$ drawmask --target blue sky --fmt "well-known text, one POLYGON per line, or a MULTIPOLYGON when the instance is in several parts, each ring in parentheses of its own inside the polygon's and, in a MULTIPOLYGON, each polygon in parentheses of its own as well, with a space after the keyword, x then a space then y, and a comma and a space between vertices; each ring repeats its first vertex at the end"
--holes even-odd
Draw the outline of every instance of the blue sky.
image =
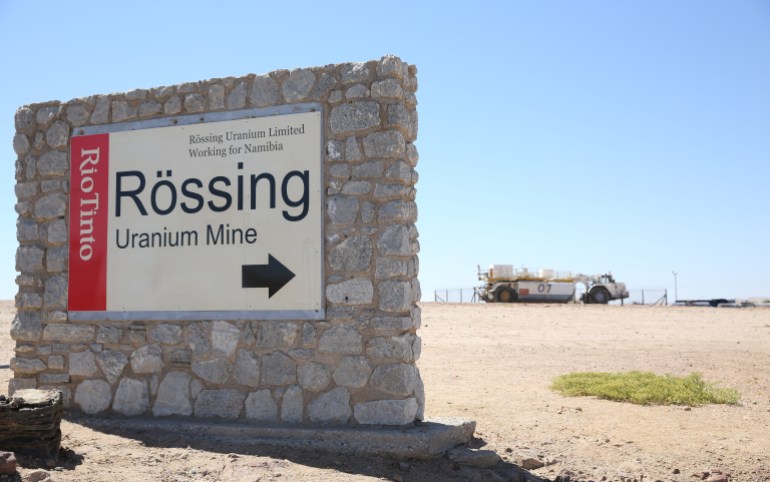
POLYGON ((510 264, 593 274, 610 270, 632 290, 674 288, 673 270, 677 271, 679 298, 770 296, 770 3, 766 0, 527 1, 425 2, 264 2, 230 1, 36 2, 0 0, 0 57, 3 65, 0 107, 0 261, 0 299, 11 299, 16 293, 15 277, 14 112, 20 105, 207 79, 352 61, 374 60, 391 53, 418 67, 418 109, 420 273, 424 299, 433 299, 433 289, 474 287, 476 265, 510 264))

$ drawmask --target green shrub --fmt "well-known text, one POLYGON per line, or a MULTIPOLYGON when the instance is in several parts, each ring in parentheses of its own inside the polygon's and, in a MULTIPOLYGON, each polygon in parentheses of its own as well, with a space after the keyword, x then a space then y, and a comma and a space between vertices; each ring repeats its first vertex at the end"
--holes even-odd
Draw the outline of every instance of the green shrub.
POLYGON ((678 377, 670 375, 661 376, 650 372, 633 371, 624 373, 575 372, 557 377, 550 388, 566 396, 593 396, 604 399, 629 402, 644 405, 674 405, 697 406, 708 404, 736 404, 741 397, 735 389, 718 388, 704 381, 700 373, 694 373, 685 377, 678 377))

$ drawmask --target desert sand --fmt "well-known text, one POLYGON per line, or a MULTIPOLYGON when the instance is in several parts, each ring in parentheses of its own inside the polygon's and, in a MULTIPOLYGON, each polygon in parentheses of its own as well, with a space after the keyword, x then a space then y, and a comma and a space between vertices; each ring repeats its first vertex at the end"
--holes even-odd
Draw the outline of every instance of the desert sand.
MULTIPOLYGON (((236 481, 503 480, 515 465, 527 459, 546 464, 529 472, 534 477, 552 481, 565 470, 572 471, 572 481, 691 481, 728 473, 732 482, 770 481, 770 308, 709 308, 652 306, 424 304, 421 330, 423 349, 418 365, 425 383, 427 418, 452 416, 475 420, 478 428, 471 447, 496 451, 503 461, 491 470, 460 467, 446 458, 432 461, 395 461, 378 458, 353 458, 331 454, 288 451, 248 444, 224 445, 149 433, 127 433, 118 420, 111 429, 89 425, 88 418, 69 413, 62 423, 63 441, 58 466, 48 471, 52 481, 236 481), (634 405, 584 397, 566 398, 549 389, 553 377, 573 371, 626 371, 631 370, 653 371, 660 374, 686 375, 698 371, 710 382, 740 391, 740 404, 696 407, 634 405)), ((14 312, 12 301, 0 304, 0 393, 6 392, 14 343, 8 335, 14 312)), ((16 480, 25 480, 35 469, 22 467, 16 480)))

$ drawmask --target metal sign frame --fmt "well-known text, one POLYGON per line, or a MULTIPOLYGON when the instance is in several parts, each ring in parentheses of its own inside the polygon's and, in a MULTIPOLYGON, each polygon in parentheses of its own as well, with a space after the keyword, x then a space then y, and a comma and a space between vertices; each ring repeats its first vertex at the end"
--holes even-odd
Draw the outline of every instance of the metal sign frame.
MULTIPOLYGON (((323 117, 321 114, 318 151, 319 201, 320 228, 318 254, 319 285, 317 294, 320 305, 318 309, 286 310, 179 310, 137 310, 117 311, 108 309, 103 311, 68 311, 69 319, 75 321, 97 321, 104 320, 127 321, 234 320, 320 320, 325 318, 324 235, 324 226, 325 184, 323 152, 323 140, 324 134, 323 117)), ((166 127, 190 125, 313 112, 321 112, 322 106, 318 103, 301 103, 233 111, 211 112, 168 117, 139 121, 87 126, 73 130, 73 137, 166 127)), ((72 243, 72 227, 68 239, 72 243)))

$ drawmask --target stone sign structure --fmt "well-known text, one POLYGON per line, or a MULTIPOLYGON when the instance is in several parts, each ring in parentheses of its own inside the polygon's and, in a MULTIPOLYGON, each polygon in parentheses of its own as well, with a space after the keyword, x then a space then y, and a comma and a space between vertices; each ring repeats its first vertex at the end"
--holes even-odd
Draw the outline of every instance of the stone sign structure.
MULTIPOLYGON (((17 314, 10 333, 16 342, 9 392, 29 388, 60 389, 66 406, 90 414, 115 413, 132 416, 181 416, 248 420, 265 423, 354 425, 406 425, 423 418, 424 392, 416 362, 420 355, 420 339, 416 333, 420 324, 415 189, 417 156, 416 68, 391 55, 376 61, 340 64, 210 80, 23 106, 16 113, 15 124, 17 236, 17 314), (85 134, 172 125, 227 118, 276 116, 276 125, 283 114, 296 111, 320 113, 319 164, 317 174, 319 181, 320 260, 319 307, 312 306, 313 317, 272 310, 267 317, 249 316, 250 311, 197 311, 183 308, 178 312, 122 312, 118 309, 77 313, 67 305, 74 291, 86 289, 88 278, 71 286, 73 224, 69 198, 78 186, 72 185, 73 163, 73 139, 85 134)), ((119 275, 129 280, 140 271, 122 263, 119 275)), ((131 282, 120 285, 123 298, 132 301, 131 282)), ((217 287, 212 281, 204 292, 216 297, 217 287)), ((209 205, 225 211, 229 202, 209 205)), ((157 177, 172 175, 158 167, 157 177)), ((91 186, 81 178, 81 189, 91 186)), ((300 132, 297 126, 283 132, 300 132)))

